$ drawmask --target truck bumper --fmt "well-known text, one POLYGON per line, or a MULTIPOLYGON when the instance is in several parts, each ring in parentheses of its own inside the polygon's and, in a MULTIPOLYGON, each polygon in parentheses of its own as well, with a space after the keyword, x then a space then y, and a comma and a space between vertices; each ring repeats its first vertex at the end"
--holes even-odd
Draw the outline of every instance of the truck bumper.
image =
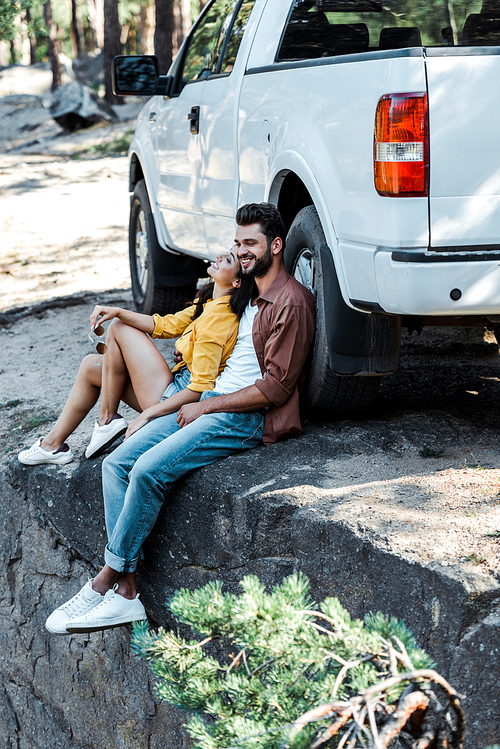
POLYGON ((403 315, 498 315, 500 311, 500 246, 498 251, 478 252, 429 252, 425 250, 377 250, 374 259, 374 274, 379 306, 387 313, 403 315))

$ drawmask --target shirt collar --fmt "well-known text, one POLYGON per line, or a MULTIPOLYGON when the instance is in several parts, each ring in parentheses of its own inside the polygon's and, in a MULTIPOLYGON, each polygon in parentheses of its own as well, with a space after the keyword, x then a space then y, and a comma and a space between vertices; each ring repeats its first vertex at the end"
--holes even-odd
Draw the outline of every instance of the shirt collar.
POLYGON ((257 301, 261 299, 268 302, 274 303, 276 298, 290 278, 291 277, 285 267, 278 273, 278 274, 270 286, 266 290, 263 294, 258 296, 257 301))
POLYGON ((208 301, 204 304, 207 305, 225 305, 225 306, 229 305, 231 297, 231 295, 225 295, 223 296, 218 298, 214 300, 212 299, 206 300, 208 301))

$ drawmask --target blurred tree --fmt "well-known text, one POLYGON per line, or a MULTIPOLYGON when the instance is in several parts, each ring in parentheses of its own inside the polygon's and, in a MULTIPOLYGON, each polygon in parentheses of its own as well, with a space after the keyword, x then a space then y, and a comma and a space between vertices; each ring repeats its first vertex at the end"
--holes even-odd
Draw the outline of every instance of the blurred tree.
POLYGON ((104 70, 105 96, 106 101, 112 104, 119 104, 123 103, 123 99, 114 95, 112 88, 111 70, 113 58, 117 55, 121 55, 122 47, 120 39, 121 31, 118 14, 118 0, 104 0, 104 44, 102 49, 104 70))
POLYGON ((14 38, 15 32, 14 22, 16 17, 20 12, 20 8, 16 0, 0 0, 0 40, 10 41, 14 38))
POLYGON ((36 61, 36 36, 33 32, 33 28, 31 14, 31 8, 28 6, 25 13, 25 18, 30 48, 30 65, 33 65, 36 61))
POLYGON ((102 49, 104 45, 104 13, 103 0, 87 0, 88 8, 88 17, 94 31, 95 37, 95 42, 96 46, 102 49))
POLYGON ((58 56, 58 48, 56 36, 56 27, 52 18, 52 11, 51 0, 45 0, 43 7, 43 14, 44 20, 47 30, 47 35, 46 39, 47 47, 47 51, 52 73, 52 81, 51 90, 53 91, 61 85, 61 65, 58 56))
POLYGON ((173 44, 173 56, 176 55, 184 39, 189 32, 191 25, 191 5, 190 0, 175 0, 174 5, 174 16, 175 26, 173 44))
POLYGON ((77 9, 77 4, 76 0, 71 0, 71 9, 72 13, 71 24, 71 29, 73 40, 73 49, 75 57, 79 57, 81 53, 82 49, 81 44, 81 39, 77 9))
POLYGON ((160 73, 165 75, 172 63, 173 41, 173 37, 175 29, 174 14, 173 4, 175 0, 156 0, 156 18, 154 40, 154 45, 155 53, 158 58, 160 73))
POLYGON ((154 54, 155 13, 155 5, 153 1, 149 0, 149 3, 141 5, 140 16, 141 40, 141 52, 144 54, 154 54))

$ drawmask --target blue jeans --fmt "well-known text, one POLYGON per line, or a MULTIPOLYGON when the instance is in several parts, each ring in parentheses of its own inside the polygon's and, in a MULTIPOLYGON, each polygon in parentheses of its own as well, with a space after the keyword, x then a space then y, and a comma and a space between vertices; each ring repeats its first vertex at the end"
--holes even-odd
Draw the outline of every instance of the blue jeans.
MULTIPOLYGON (((136 569, 142 544, 152 530, 163 502, 167 486, 190 471, 245 449, 261 445, 265 418, 262 412, 205 414, 180 430, 175 413, 155 419, 124 441, 103 463, 103 489, 108 542, 105 552, 105 561, 113 570, 130 573, 136 569)), ((213 391, 206 391, 201 398, 218 396, 213 391)))

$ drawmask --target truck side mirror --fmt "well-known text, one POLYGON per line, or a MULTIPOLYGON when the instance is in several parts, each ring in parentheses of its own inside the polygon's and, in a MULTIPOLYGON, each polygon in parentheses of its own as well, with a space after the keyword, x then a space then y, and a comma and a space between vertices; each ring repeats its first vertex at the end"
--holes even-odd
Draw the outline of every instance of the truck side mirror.
POLYGON ((133 56, 121 55, 115 57, 113 61, 112 74, 113 92, 117 95, 123 96, 128 95, 137 95, 150 96, 156 94, 168 96, 174 78, 170 76, 160 76, 157 56, 149 55, 139 55, 133 56))

